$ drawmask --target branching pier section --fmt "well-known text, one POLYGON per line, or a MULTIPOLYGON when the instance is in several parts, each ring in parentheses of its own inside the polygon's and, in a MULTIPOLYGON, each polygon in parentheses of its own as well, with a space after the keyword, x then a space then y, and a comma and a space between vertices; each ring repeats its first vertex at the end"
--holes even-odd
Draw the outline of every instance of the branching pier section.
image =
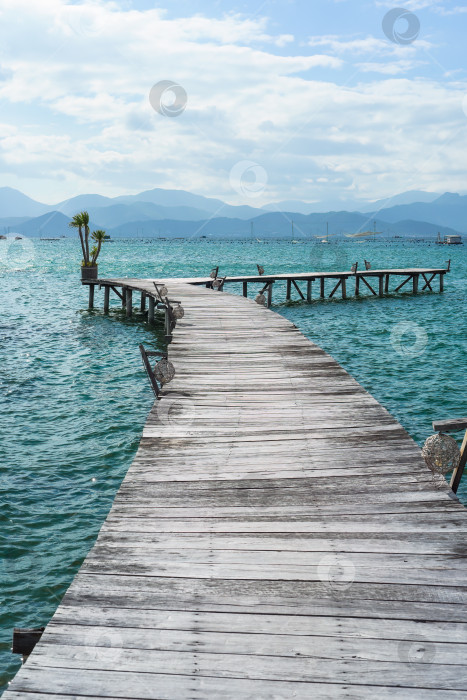
MULTIPOLYGON (((185 314, 174 330, 169 356, 177 376, 163 391, 147 419, 139 449, 97 540, 39 642, 4 696, 5 700, 133 699, 325 700, 336 698, 359 700, 454 700, 467 697, 466 512, 443 480, 435 482, 422 461, 419 448, 392 416, 325 352, 305 338, 289 321, 248 299, 173 280, 168 291, 183 304, 185 314)), ((153 295, 151 280, 106 280, 114 286, 153 295)))
MULTIPOLYGON (((248 297, 248 284, 259 285, 267 292, 267 306, 271 305, 273 298, 273 287, 275 283, 285 283, 286 287, 285 300, 291 300, 293 294, 300 299, 310 302, 313 300, 313 283, 319 286, 317 294, 320 299, 332 298, 340 292, 342 299, 346 299, 353 284, 353 292, 357 298, 364 291, 373 295, 382 297, 386 294, 409 290, 415 295, 420 291, 435 291, 435 279, 440 292, 444 292, 444 277, 450 270, 450 260, 446 268, 366 269, 359 271, 357 263, 353 270, 337 272, 314 272, 229 276, 223 277, 221 281, 221 289, 228 284, 242 284, 243 297, 248 297)), ((119 282, 112 280, 97 280, 89 283, 89 307, 94 308, 94 287, 103 285, 105 290, 104 310, 108 310, 111 290, 117 294, 131 314, 132 304, 132 288, 123 281, 123 292, 118 290, 119 282), (128 289, 128 300, 125 295, 128 289)), ((183 282, 195 285, 211 287, 213 283, 212 277, 195 277, 176 280, 167 279, 166 283, 183 282)), ((151 307, 148 314, 151 318, 151 307)))

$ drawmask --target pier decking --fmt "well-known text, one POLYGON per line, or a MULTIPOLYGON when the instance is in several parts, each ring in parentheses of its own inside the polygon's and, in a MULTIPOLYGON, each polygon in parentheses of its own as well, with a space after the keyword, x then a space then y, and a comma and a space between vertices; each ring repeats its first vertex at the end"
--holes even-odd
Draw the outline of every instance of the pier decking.
MULTIPOLYGON (((151 700, 216 699, 255 700, 352 698, 359 699, 455 700, 467 696, 466 511, 443 480, 435 481, 423 462, 419 448, 392 416, 325 352, 305 338, 288 320, 247 299, 194 285, 172 279, 168 294, 181 301, 186 313, 177 324, 168 353, 177 373, 150 412, 139 448, 97 540, 31 656, 4 695, 5 700, 67 700, 80 698, 151 700)), ((104 284, 155 295, 152 280, 104 280, 104 284)))

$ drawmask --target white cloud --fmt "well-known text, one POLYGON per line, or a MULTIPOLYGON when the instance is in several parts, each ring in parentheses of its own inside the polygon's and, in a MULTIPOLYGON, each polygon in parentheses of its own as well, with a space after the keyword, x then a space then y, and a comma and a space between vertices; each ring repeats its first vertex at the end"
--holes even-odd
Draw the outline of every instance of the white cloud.
POLYGON ((441 172, 453 189, 460 180, 466 143, 467 119, 461 108, 467 87, 461 83, 444 84, 423 79, 373 79, 371 71, 394 77, 418 66, 417 48, 396 46, 375 37, 344 39, 338 36, 314 37, 302 55, 284 55, 276 50, 291 43, 292 37, 270 33, 266 20, 230 15, 214 20, 199 16, 169 20, 162 10, 126 11, 111 3, 67 5, 59 0, 47 0, 32 6, 29 0, 3 0, 1 9, 2 45, 0 95, 3 105, 0 156, 1 185, 36 176, 38 188, 48 186, 47 202, 85 191, 115 194, 158 186, 182 188, 240 203, 239 197, 229 184, 229 174, 234 163, 245 159, 259 163, 268 172, 268 186, 260 203, 276 199, 319 199, 323 195, 348 193, 376 198, 391 191, 416 188, 438 189, 441 172), (189 95, 186 111, 177 118, 164 117, 153 110, 147 97, 153 84, 164 79, 178 81, 189 95), (359 63, 361 84, 343 86, 341 71, 349 57, 359 63))

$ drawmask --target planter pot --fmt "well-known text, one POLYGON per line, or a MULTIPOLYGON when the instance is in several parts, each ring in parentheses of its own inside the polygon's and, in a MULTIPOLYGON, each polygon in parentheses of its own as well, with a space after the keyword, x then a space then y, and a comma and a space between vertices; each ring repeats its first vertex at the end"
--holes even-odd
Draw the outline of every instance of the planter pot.
POLYGON ((82 266, 81 269, 81 280, 93 280, 98 278, 98 266, 96 265, 94 266, 82 266))

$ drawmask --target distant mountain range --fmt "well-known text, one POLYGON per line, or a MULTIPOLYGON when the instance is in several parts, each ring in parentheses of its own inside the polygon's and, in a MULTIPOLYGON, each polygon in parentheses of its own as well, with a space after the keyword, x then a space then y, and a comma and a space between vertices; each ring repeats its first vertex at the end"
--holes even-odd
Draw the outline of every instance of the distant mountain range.
POLYGON ((54 205, 47 205, 33 200, 14 188, 0 188, 0 233, 19 233, 30 237, 41 236, 73 235, 68 225, 72 215, 85 209, 90 213, 92 228, 104 228, 111 236, 132 237, 214 236, 219 237, 272 237, 287 238, 292 236, 292 220, 294 224, 293 235, 295 239, 325 236, 327 226, 330 234, 339 235, 375 229, 385 234, 413 237, 434 237, 439 232, 443 235, 451 233, 467 233, 467 196, 449 193, 441 195, 419 191, 406 192, 389 199, 363 204, 359 211, 351 209, 319 212, 319 205, 297 201, 283 201, 260 208, 229 205, 218 199, 208 198, 181 190, 152 189, 135 195, 125 195, 113 198, 94 194, 80 195, 54 205))

